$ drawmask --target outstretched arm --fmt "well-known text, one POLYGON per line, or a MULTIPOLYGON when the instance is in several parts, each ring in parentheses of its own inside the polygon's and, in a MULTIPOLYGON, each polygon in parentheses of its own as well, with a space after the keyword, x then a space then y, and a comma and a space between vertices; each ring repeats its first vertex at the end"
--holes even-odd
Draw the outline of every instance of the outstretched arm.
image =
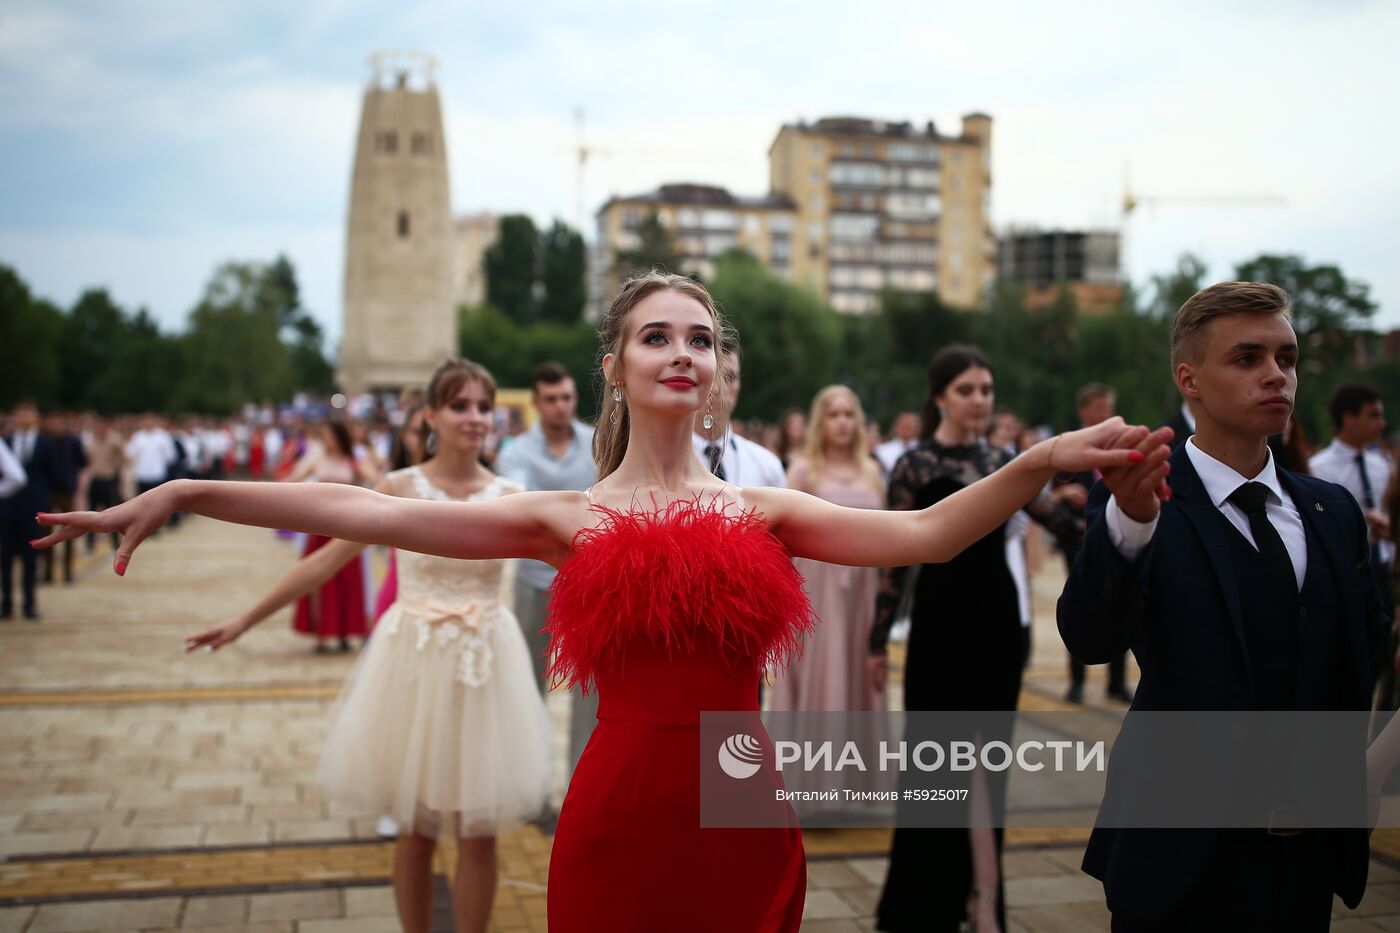
MULTIPOLYGON (((1127 427, 1120 417, 1044 441, 993 474, 918 512, 906 513, 840 507, 811 496, 789 490, 748 488, 743 495, 770 519, 772 529, 794 555, 837 564, 886 567, 947 561, 997 527, 1032 500, 1056 472, 1119 467, 1146 461, 1149 456, 1134 448, 1151 435, 1145 427, 1127 427)), ((1166 448, 1150 455, 1165 462, 1166 448)))
POLYGON ((235 640, 248 630, 293 601, 309 593, 330 579, 365 547, 361 544, 337 539, 302 558, 290 572, 253 606, 233 618, 206 630, 186 637, 184 644, 186 653, 202 646, 214 651, 235 640))
POLYGON ((122 575, 136 546, 175 511, 192 512, 228 522, 311 533, 366 544, 375 543, 457 559, 531 558, 557 564, 569 546, 559 515, 571 512, 577 493, 559 492, 523 493, 479 502, 459 503, 400 498, 345 484, 270 484, 247 482, 180 480, 162 485, 119 506, 100 513, 84 512, 39 515, 40 524, 62 527, 32 544, 42 548, 91 532, 116 532, 123 536, 115 557, 115 570, 122 575))

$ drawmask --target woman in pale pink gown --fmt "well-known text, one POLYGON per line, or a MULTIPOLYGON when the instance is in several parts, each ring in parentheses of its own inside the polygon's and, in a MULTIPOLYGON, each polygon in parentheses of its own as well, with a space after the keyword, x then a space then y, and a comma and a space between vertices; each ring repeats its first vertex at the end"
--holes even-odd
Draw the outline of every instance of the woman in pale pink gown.
MULTIPOLYGON (((880 573, 877 569, 829 564, 798 557, 793 561, 803 577, 812 606, 821 623, 805 646, 801 657, 778 678, 770 693, 770 710, 872 711, 885 710, 884 694, 872 682, 866 658, 880 573)), ((843 507, 883 509, 884 488, 878 464, 868 453, 865 416, 855 392, 844 386, 834 385, 822 389, 813 400, 804 446, 788 470, 788 485, 843 507)))

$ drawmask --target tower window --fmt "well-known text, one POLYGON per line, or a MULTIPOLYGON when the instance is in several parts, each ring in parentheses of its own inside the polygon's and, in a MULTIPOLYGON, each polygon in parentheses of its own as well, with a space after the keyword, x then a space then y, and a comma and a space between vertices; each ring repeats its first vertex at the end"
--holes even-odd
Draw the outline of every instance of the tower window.
POLYGON ((375 151, 384 154, 394 154, 397 150, 397 135, 396 131, 390 130, 376 132, 375 141, 375 151))
POLYGON ((410 148, 413 155, 427 155, 432 153, 432 143, 431 136, 425 132, 416 132, 411 135, 410 144, 410 148))
POLYGON ((408 212, 404 211, 399 211, 397 218, 397 233, 400 238, 407 238, 410 234, 410 217, 408 212))

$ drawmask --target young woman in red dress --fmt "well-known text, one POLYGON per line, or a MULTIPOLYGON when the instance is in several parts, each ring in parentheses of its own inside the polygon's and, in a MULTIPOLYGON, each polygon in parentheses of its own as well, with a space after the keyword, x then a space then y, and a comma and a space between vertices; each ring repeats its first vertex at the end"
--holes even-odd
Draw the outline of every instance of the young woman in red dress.
POLYGON ((945 561, 995 528, 1036 495, 1057 470, 1104 469, 1156 457, 1155 481, 1164 479, 1166 450, 1157 435, 1117 419, 1046 442, 987 478, 921 512, 845 508, 793 490, 734 487, 708 472, 691 447, 694 417, 724 410, 718 348, 724 323, 704 287, 682 276, 653 273, 626 282, 599 326, 605 391, 595 443, 600 481, 590 490, 523 493, 491 501, 465 504, 398 499, 342 484, 296 489, 250 483, 176 481, 105 512, 43 515, 42 523, 63 526, 36 543, 42 547, 91 531, 121 533, 115 568, 122 575, 137 545, 175 509, 252 525, 278 526, 463 559, 529 557, 558 566, 551 611, 553 675, 599 689, 599 722, 580 760, 561 811, 550 865, 548 921, 551 931, 795 931, 800 926, 805 890, 805 861, 799 829, 702 829, 699 825, 698 720, 701 710, 757 711, 757 681, 766 664, 787 658, 814 621, 791 556, 868 567, 945 561))

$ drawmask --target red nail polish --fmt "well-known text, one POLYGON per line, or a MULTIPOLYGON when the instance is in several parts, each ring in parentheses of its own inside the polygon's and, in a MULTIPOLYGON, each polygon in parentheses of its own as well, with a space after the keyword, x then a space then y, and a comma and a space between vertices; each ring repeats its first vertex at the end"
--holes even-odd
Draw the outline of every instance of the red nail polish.
POLYGON ((1147 457, 1140 451, 1133 450, 1129 452, 1128 460, 1132 463, 1142 463, 1147 457))
POLYGON ((116 566, 116 571, 119 576, 124 576, 126 565, 126 561, 119 561, 116 566))

